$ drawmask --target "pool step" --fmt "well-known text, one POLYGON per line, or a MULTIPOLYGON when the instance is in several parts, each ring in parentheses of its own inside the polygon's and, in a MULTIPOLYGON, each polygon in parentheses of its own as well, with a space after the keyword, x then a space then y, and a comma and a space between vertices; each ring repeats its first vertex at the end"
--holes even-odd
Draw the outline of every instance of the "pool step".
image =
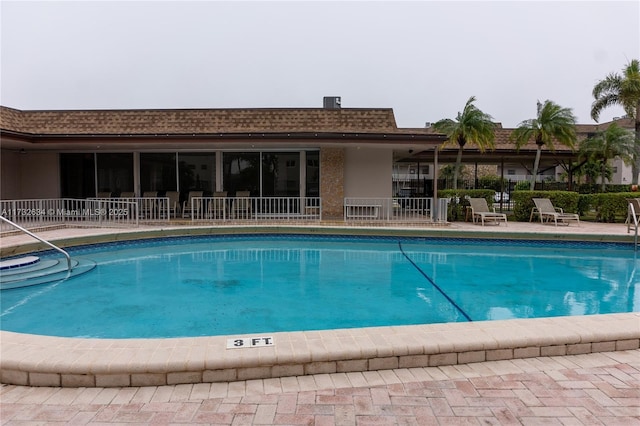
POLYGON ((0 269, 0 277, 6 277, 18 275, 23 274, 27 272, 34 272, 48 269, 57 265, 61 263, 61 259, 47 259, 43 260, 39 259, 38 262, 27 264, 9 269, 0 269))
POLYGON ((40 261, 40 258, 36 256, 27 256, 19 258, 6 260, 4 261, 0 261, 0 271, 11 269, 18 268, 25 266, 34 264, 40 261))
POLYGON ((4 269, 0 269, 0 290, 10 289, 54 282, 64 280, 87 272, 95 268, 96 264, 94 261, 87 259, 71 259, 71 265, 72 269, 69 272, 67 263, 65 259, 43 259, 24 261, 15 258, 11 265, 19 265, 4 269))

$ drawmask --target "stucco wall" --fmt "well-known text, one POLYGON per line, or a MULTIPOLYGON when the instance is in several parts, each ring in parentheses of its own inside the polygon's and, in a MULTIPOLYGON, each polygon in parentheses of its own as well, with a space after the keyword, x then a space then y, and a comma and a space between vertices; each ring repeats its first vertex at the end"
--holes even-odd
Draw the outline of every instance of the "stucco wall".
POLYGON ((60 183, 59 162, 57 153, 37 153, 31 152, 21 156, 21 178, 22 182, 23 198, 26 198, 27 193, 29 197, 38 198, 56 198, 60 197, 60 183))
POLYGON ((58 154, 47 152, 43 153, 31 152, 24 154, 2 151, 2 165, 1 198, 6 199, 58 198, 60 194, 58 154))
POLYGON ((393 196, 392 191, 392 180, 393 164, 392 151, 387 149, 363 148, 347 148, 345 151, 344 174, 344 197, 369 197, 388 198, 393 196))
POLYGON ((344 149, 340 148, 321 148, 320 153, 320 195, 322 199, 322 219, 327 220, 343 218, 343 208, 344 190, 343 186, 344 178, 344 149))

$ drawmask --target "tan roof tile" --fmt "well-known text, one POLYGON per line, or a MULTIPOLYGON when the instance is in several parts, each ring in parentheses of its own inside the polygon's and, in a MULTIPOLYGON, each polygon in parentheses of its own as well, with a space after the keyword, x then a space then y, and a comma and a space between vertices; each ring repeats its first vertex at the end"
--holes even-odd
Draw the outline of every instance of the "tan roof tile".
POLYGON ((0 113, 0 129, 33 134, 66 134, 70 135, 83 134, 184 134, 301 132, 335 132, 394 133, 398 131, 392 109, 225 109, 136 110, 36 111, 21 111, 1 106, 0 113))

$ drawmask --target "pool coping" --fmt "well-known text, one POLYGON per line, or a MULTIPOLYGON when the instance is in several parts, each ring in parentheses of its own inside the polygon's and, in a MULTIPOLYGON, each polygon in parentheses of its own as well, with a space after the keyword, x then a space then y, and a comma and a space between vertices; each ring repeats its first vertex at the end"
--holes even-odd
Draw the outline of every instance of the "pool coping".
MULTIPOLYGON (((220 336, 158 339, 93 339, 54 337, 0 331, 0 382, 13 385, 70 387, 113 387, 170 385, 188 383, 225 382, 318 374, 358 372, 402 368, 428 367, 546 356, 557 356, 636 349, 640 348, 640 312, 627 313, 402 326, 294 332, 265 333, 248 336, 220 336), (228 341, 242 337, 272 337, 274 345, 227 349, 228 341)), ((182 235, 200 235, 230 233, 287 233, 326 234, 359 235, 434 236, 434 230, 415 229, 348 228, 248 227, 168 229, 111 233, 54 240, 64 247, 91 243, 182 235)), ((629 242, 628 237, 622 240, 604 235, 583 234, 563 235, 533 235, 529 233, 509 233, 498 236, 481 232, 454 231, 439 235, 451 238, 493 238, 629 242)), ((2 255, 23 253, 24 245, 4 248, 2 255)))
POLYGON ((636 349, 640 348, 640 313, 625 313, 581 316, 487 321, 422 325, 258 334, 249 337, 272 337, 274 345, 227 349, 228 341, 247 336, 222 336, 156 339, 90 339, 43 336, 0 331, 0 382, 13 385, 68 387, 107 387, 152 386, 262 379, 319 374, 358 372, 404 368, 428 367, 546 356, 559 356, 636 349))

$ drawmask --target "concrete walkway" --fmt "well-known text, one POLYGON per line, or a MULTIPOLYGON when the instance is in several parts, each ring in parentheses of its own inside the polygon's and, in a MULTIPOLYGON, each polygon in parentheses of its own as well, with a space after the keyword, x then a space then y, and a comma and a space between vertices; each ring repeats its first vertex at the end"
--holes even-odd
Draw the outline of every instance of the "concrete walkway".
MULTIPOLYGON (((613 352, 490 361, 456 365, 300 376, 217 383, 184 384, 169 386, 90 388, 33 387, 4 385, 0 388, 0 420, 2 425, 111 424, 332 425, 640 425, 640 348, 613 352)), ((492 227, 461 223, 450 226, 449 231, 506 233, 592 234, 633 240, 623 224, 584 224, 556 229, 552 226, 536 224, 511 224, 492 227)), ((70 237, 74 230, 51 231, 49 238, 70 237)), ((14 240, 23 236, 1 238, 0 247, 21 243, 14 240)), ((95 230, 78 234, 98 234, 104 231, 95 230)))

